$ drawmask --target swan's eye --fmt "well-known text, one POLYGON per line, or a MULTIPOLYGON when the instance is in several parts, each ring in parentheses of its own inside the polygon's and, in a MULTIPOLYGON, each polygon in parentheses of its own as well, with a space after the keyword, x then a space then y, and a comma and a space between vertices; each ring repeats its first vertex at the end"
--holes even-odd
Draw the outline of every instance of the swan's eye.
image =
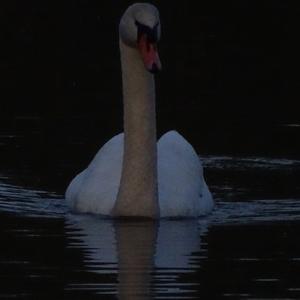
POLYGON ((135 21, 135 25, 136 25, 138 30, 137 37, 137 41, 139 41, 144 34, 147 38, 147 41, 152 44, 156 43, 158 39, 158 27, 159 23, 158 23, 152 28, 139 22, 136 19, 135 21))

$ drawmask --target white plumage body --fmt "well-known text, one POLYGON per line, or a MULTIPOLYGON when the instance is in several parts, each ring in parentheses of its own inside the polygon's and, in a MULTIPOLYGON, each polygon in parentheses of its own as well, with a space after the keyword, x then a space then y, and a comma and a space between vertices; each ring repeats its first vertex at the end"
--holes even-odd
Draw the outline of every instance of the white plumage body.
MULTIPOLYGON (((194 217, 207 214, 213 209, 213 200, 204 179, 202 165, 200 160, 193 148, 181 135, 174 131, 170 131, 161 137, 157 144, 158 150, 158 195, 160 214, 161 217, 194 217)), ((82 213, 90 213, 106 215, 111 215, 116 200, 119 187, 122 169, 123 151, 123 143, 124 133, 115 136, 110 140, 101 148, 87 168, 73 179, 68 188, 66 194, 66 199, 73 210, 82 213)))

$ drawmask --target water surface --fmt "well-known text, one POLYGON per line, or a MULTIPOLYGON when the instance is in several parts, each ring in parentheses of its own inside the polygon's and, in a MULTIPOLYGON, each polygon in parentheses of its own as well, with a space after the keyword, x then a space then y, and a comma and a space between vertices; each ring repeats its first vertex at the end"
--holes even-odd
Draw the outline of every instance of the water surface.
POLYGON ((158 222, 126 221, 118 221, 97 216, 71 214, 66 206, 62 195, 36 188, 25 188, 14 183, 14 177, 11 172, 0 177, 0 230, 1 244, 0 253, 1 299, 15 298, 20 299, 80 299, 84 298, 95 299, 181 299, 215 298, 236 299, 300 299, 300 245, 298 241, 300 226, 300 215, 299 188, 294 177, 300 173, 300 162, 296 160, 252 157, 208 156, 203 158, 207 177, 216 200, 216 208, 210 216, 194 220, 162 220, 158 222))

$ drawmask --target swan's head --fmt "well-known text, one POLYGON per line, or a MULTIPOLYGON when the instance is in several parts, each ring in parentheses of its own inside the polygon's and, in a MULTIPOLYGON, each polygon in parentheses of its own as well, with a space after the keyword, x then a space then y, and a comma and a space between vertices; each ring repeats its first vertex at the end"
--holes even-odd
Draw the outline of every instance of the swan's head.
POLYGON ((140 53, 146 69, 151 72, 155 72, 161 69, 161 64, 157 50, 157 43, 160 39, 161 31, 159 13, 156 7, 147 3, 137 3, 130 6, 125 12, 121 19, 119 27, 119 32, 122 42, 126 44, 127 46, 137 48, 140 53))

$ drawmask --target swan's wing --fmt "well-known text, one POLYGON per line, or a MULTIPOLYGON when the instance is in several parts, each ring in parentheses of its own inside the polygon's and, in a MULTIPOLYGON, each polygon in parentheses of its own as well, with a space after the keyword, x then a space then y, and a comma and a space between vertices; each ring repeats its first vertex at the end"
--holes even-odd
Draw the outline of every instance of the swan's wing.
POLYGON ((200 159, 193 148, 181 135, 174 131, 170 131, 161 137, 158 143, 158 171, 159 193, 160 211, 162 217, 171 216, 178 216, 187 217, 203 215, 208 213, 212 209, 213 205, 212 197, 205 182, 203 175, 203 169, 200 159))
POLYGON ((107 215, 110 214, 115 202, 119 186, 122 166, 123 148, 123 139, 124 133, 117 135, 107 142, 98 152, 92 161, 86 169, 75 177, 70 184, 66 192, 66 199, 73 210, 86 213, 95 213, 107 215))

